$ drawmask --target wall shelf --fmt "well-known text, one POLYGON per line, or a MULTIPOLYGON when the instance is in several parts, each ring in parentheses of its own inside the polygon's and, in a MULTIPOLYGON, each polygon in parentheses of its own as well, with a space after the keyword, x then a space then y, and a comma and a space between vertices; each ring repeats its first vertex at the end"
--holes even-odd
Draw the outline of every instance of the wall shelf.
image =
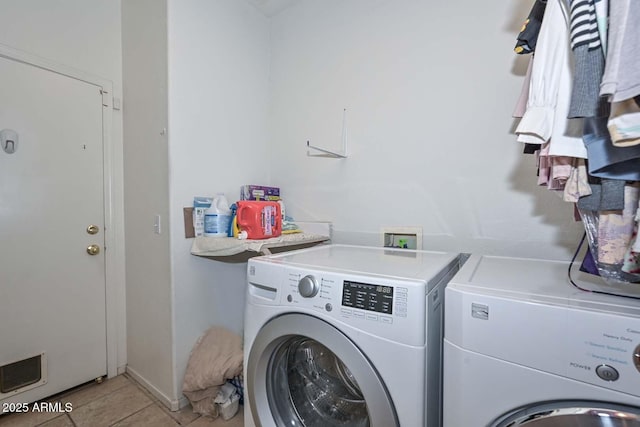
POLYGON ((296 233, 292 234, 284 234, 278 237, 258 240, 241 240, 236 238, 226 237, 206 237, 200 236, 195 238, 192 244, 191 254, 197 256, 220 261, 233 263, 244 262, 252 257, 304 248, 328 242, 331 237, 323 235, 303 233, 296 233))
POLYGON ((307 140, 307 156, 312 157, 317 157, 338 158, 342 159, 347 158, 347 138, 346 115, 346 108, 343 111, 342 135, 341 142, 342 146, 341 151, 337 151, 319 147, 311 144, 309 140, 307 140), (309 149, 317 151, 314 153, 309 151, 309 149))

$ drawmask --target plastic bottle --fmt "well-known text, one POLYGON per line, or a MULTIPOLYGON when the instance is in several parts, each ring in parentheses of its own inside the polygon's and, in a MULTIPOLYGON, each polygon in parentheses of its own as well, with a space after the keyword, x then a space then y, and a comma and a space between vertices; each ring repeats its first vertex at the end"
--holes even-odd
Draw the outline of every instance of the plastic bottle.
POLYGON ((230 223, 231 217, 231 211, 227 200, 223 193, 218 193, 214 198, 210 208, 205 211, 204 224, 204 236, 213 237, 226 237, 230 223))
POLYGON ((237 237, 238 230, 237 223, 236 215, 237 213, 237 204, 233 203, 230 207, 231 213, 231 217, 229 226, 227 234, 228 237, 237 237))
POLYGON ((280 206, 277 202, 271 201, 245 201, 237 201, 237 215, 236 213, 237 224, 242 231, 246 233, 246 238, 251 239, 262 239, 280 236, 282 231, 282 220, 280 206))
POLYGON ((193 218, 194 234, 196 237, 204 235, 204 219, 206 210, 210 207, 213 201, 213 197, 199 197, 194 197, 193 210, 193 218))
POLYGON ((281 217, 281 221, 282 223, 286 222, 286 214, 285 207, 284 203, 282 199, 278 200, 277 201, 277 202, 280 206, 281 217))

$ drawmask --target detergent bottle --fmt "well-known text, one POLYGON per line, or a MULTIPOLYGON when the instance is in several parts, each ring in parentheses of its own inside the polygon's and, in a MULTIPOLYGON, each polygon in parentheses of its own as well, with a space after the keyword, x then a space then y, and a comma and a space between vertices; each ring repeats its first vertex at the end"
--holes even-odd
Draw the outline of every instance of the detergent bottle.
POLYGON ((246 234, 246 238, 251 239, 262 239, 276 237, 280 236, 282 231, 282 220, 280 206, 276 201, 250 201, 246 200, 237 202, 237 208, 236 219, 238 227, 246 234))
POLYGON ((227 200, 223 193, 218 193, 213 200, 210 207, 205 211, 204 224, 204 236, 213 237, 226 237, 229 228, 231 217, 231 211, 227 200))

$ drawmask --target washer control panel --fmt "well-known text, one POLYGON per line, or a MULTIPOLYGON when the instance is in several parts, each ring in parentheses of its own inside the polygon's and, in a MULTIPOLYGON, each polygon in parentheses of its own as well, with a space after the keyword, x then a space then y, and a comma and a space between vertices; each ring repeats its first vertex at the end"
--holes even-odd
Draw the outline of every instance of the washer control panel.
POLYGON ((390 286, 376 285, 367 283, 344 280, 342 292, 342 306, 355 308, 389 315, 393 314, 393 303, 394 287, 390 286))
POLYGON ((281 303, 299 309, 308 309, 380 336, 387 336, 397 341, 400 335, 408 344, 421 345, 424 340, 424 334, 426 310, 426 283, 418 281, 407 281, 373 276, 372 277, 289 267, 282 288, 281 303))

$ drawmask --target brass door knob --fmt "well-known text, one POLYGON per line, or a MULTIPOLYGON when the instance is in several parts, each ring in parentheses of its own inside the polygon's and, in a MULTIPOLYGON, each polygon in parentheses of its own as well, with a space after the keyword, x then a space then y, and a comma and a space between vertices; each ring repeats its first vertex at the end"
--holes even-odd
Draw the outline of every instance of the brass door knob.
POLYGON ((86 230, 88 234, 94 235, 98 233, 99 231, 99 227, 96 225, 89 225, 86 230))
POLYGON ((87 253, 90 255, 95 255, 99 254, 100 250, 100 248, 98 245, 92 244, 87 247, 87 253))

